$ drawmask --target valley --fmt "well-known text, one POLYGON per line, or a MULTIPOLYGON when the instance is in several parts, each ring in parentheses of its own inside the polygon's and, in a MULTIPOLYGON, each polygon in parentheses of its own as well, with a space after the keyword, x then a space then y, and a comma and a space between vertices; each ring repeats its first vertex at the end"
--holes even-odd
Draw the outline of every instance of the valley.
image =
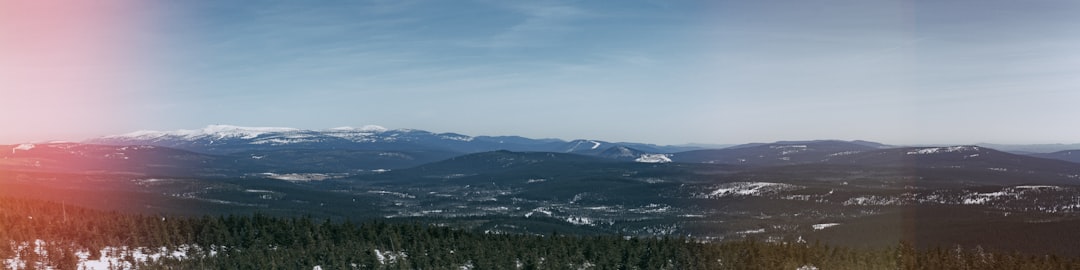
POLYGON ((745 145, 722 149, 692 150, 670 147, 585 141, 566 142, 517 138, 513 144, 471 145, 480 139, 410 130, 410 140, 391 131, 368 128, 350 136, 337 129, 336 138, 353 138, 352 146, 326 141, 283 140, 280 133, 245 130, 185 137, 187 143, 141 140, 125 143, 112 136, 112 145, 75 143, 16 145, 0 150, 3 155, 0 196, 40 199, 105 210, 150 214, 202 215, 260 213, 278 216, 304 215, 337 220, 384 220, 437 224, 492 234, 546 235, 554 231, 578 235, 677 236, 712 242, 751 239, 782 243, 824 242, 843 245, 885 247, 905 239, 923 248, 958 245, 979 246, 993 250, 1080 255, 1066 239, 1080 239, 1059 229, 1080 223, 1080 164, 998 151, 981 146, 901 147, 861 141, 811 141, 745 145), (1016 246, 1014 239, 1043 242, 1016 246), (490 150, 504 145, 517 150, 490 150), (206 149, 192 146, 204 139, 206 149), (164 146, 189 145, 184 150, 164 146))

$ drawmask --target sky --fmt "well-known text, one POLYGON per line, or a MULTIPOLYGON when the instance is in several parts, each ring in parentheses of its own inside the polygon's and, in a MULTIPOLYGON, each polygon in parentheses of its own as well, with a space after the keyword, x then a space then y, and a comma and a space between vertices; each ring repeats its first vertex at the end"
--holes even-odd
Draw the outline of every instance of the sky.
POLYGON ((840 1, 408 1, 244 1, 222 0, 160 1, 122 0, 76 1, 0 0, 0 144, 56 140, 72 141, 139 130, 195 129, 212 124, 289 127, 311 129, 369 125, 477 135, 517 135, 537 138, 592 139, 663 144, 708 143, 719 144, 817 139, 869 140, 895 144, 966 143, 1080 143, 1080 75, 1080 1, 840 1))

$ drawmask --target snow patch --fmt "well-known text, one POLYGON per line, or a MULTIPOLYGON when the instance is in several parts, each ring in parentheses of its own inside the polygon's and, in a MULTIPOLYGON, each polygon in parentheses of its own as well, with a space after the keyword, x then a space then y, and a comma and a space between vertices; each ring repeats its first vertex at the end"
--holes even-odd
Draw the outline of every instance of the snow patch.
POLYGON ((787 190, 799 189, 799 186, 789 184, 765 182, 733 182, 731 183, 726 183, 718 186, 717 189, 707 194, 700 195, 699 197, 712 198, 716 198, 740 196, 759 196, 776 193, 787 190))
POLYGON ((267 145, 282 145, 302 143, 315 142, 322 142, 323 140, 318 139, 313 136, 308 136, 303 136, 281 137, 262 139, 250 142, 250 144, 267 145))
POLYGON ((1058 186, 1046 185, 1022 185, 1020 186, 1016 186, 1013 188, 1018 189, 1039 190, 1063 190, 1063 188, 1058 186))
POLYGON ((320 181, 333 178, 332 176, 326 174, 314 173, 305 174, 295 173, 284 174, 268 173, 262 173, 261 176, 268 178, 293 182, 320 181))
POLYGON ((824 223, 820 224, 813 224, 812 227, 815 230, 821 230, 831 227, 833 227, 841 224, 839 223, 824 223))
POLYGON ((808 147, 805 145, 778 145, 774 146, 770 146, 770 149, 805 149, 808 147))
POLYGON ((360 128, 348 127, 342 127, 334 128, 321 132, 322 135, 325 135, 340 138, 355 142, 373 142, 377 140, 372 137, 378 134, 389 131, 388 129, 378 126, 369 125, 360 128))
POLYGON ((828 154, 827 157, 831 157, 840 156, 850 155, 854 154, 861 153, 861 151, 843 151, 845 152, 841 152, 830 154, 828 154))
POLYGON ((359 128, 360 131, 375 132, 385 132, 390 130, 386 128, 378 125, 365 125, 359 128))
POLYGON ((20 144, 12 149, 12 154, 19 150, 26 151, 33 149, 36 146, 33 144, 20 144))
POLYGON ((402 260, 408 257, 405 252, 381 251, 378 249, 374 249, 374 252, 379 263, 384 265, 387 264, 391 264, 396 263, 400 260, 402 260))
POLYGON ((546 208, 542 207, 539 207, 525 214, 525 217, 528 218, 538 212, 544 214, 548 216, 552 216, 553 214, 553 212, 552 212, 546 208))
POLYGON ((856 205, 874 205, 878 206, 893 205, 904 205, 908 202, 898 197, 870 195, 869 195, 867 196, 862 196, 854 197, 850 198, 841 204, 847 206, 856 205))
POLYGON ((590 226, 595 224, 595 220, 592 219, 588 217, 582 217, 570 216, 572 217, 567 217, 565 220, 569 223, 576 225, 588 225, 590 226))
POLYGON ((171 131, 165 131, 143 130, 120 135, 116 135, 106 136, 107 139, 118 138, 155 139, 165 137, 179 137, 189 139, 208 138, 219 139, 230 138, 251 139, 267 133, 300 131, 299 129, 278 127, 244 127, 228 125, 210 125, 201 129, 188 130, 184 129, 171 131))
POLYGON ((347 131, 368 132, 379 133, 388 131, 390 130, 382 126, 374 125, 365 125, 359 128, 347 126, 332 128, 328 131, 347 131))
POLYGON ((635 159, 635 162, 646 163, 669 163, 673 161, 665 154, 642 154, 639 158, 635 159))
MULTIPOLYGON (((142 247, 130 248, 125 246, 121 247, 107 247, 100 249, 100 258, 91 258, 89 250, 77 250, 74 255, 78 258, 78 263, 75 269, 97 270, 114 269, 135 269, 135 264, 144 263, 151 260, 157 261, 166 258, 180 260, 187 259, 189 253, 199 253, 202 248, 195 245, 181 245, 172 250, 162 247, 154 249, 142 247)), ((42 257, 48 256, 46 242, 42 240, 37 240, 32 243, 24 242, 15 246, 16 251, 22 250, 31 251, 42 257)), ((12 258, 0 260, 0 269, 23 269, 30 266, 19 255, 12 258)), ((39 269, 53 269, 39 262, 33 266, 39 269)), ((212 246, 208 255, 214 256, 218 247, 212 246)))
POLYGON ((764 233, 765 231, 765 229, 756 229, 754 230, 748 230, 744 231, 736 232, 736 234, 753 234, 764 233))
POLYGON ((413 195, 408 194, 399 192, 386 191, 382 190, 371 190, 367 193, 378 194, 387 195, 391 195, 403 198, 415 199, 416 197, 413 195))
POLYGON ((999 197, 1013 195, 1003 191, 997 191, 999 192, 983 193, 978 193, 970 194, 964 197, 961 203, 967 205, 980 204, 984 204, 999 197))
POLYGON ((469 136, 460 135, 452 134, 444 134, 446 135, 441 135, 440 138, 447 140, 452 140, 456 141, 469 142, 474 140, 474 138, 469 136))
POLYGON ((907 152, 908 155, 921 155, 942 153, 961 152, 979 151, 981 148, 977 146, 951 146, 949 147, 939 147, 923 148, 907 152))

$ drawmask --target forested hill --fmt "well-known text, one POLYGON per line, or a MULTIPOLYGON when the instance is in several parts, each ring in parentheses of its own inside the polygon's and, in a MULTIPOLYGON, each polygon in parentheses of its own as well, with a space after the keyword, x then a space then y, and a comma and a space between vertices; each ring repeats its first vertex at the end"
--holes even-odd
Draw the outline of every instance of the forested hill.
POLYGON ((308 218, 284 218, 261 215, 184 218, 110 213, 40 201, 0 198, 0 261, 5 269, 81 269, 95 266, 121 268, 160 269, 1075 269, 1080 268, 1080 261, 1050 256, 987 253, 978 248, 957 248, 918 250, 906 244, 884 249, 854 249, 802 243, 788 244, 765 243, 752 240, 720 243, 703 243, 681 238, 628 238, 614 235, 585 237, 561 235, 556 232, 545 236, 528 235, 487 234, 419 224, 362 223, 321 221, 308 218))

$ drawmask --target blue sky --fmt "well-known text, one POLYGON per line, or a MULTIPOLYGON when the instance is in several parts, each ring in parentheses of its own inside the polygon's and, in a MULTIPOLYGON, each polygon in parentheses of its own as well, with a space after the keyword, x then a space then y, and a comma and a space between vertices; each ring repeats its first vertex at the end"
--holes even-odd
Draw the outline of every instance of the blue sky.
POLYGON ((346 1, 214 1, 173 2, 143 7, 161 18, 140 32, 155 40, 142 54, 141 62, 152 74, 140 78, 140 88, 128 90, 118 112, 126 121, 57 136, 61 138, 122 133, 139 129, 190 129, 212 124, 291 127, 317 129, 368 124, 474 135, 515 135, 572 139, 581 138, 666 144, 715 143, 811 139, 859 139, 901 144, 938 143, 1080 143, 1080 105, 1080 1, 346 1))

